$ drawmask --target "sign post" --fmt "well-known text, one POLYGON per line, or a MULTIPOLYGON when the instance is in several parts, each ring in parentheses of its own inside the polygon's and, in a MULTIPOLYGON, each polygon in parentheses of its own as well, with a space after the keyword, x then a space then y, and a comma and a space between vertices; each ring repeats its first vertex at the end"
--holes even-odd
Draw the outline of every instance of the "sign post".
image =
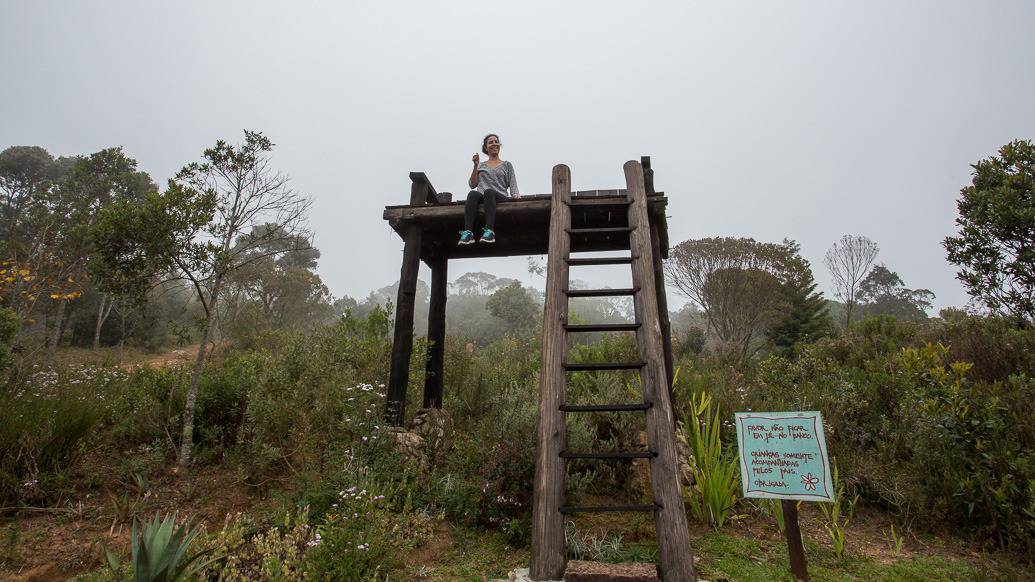
POLYGON ((792 572, 798 580, 809 580, 797 509, 797 501, 834 502, 834 491, 820 411, 802 412, 763 412, 735 413, 739 455, 744 497, 753 498, 780 499, 784 516, 785 530, 792 572))

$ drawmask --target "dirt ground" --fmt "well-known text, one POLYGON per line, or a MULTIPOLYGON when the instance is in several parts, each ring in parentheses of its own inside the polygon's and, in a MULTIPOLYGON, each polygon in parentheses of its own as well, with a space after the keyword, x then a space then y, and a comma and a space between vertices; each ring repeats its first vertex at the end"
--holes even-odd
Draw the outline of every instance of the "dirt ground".
POLYGON ((76 499, 70 499, 60 506, 46 511, 27 510, 20 512, 5 512, 0 523, 4 539, 0 557, 0 580, 34 582, 66 580, 75 575, 95 569, 104 563, 104 548, 127 548, 129 543, 131 527, 129 520, 118 521, 113 500, 121 491, 131 491, 132 496, 139 499, 134 508, 136 515, 148 515, 158 511, 164 514, 188 506, 191 513, 179 515, 212 530, 221 528, 228 515, 255 510, 266 502, 258 491, 237 481, 236 472, 218 468, 204 468, 191 475, 182 477, 169 472, 151 478, 142 491, 133 484, 123 484, 113 481, 76 499))

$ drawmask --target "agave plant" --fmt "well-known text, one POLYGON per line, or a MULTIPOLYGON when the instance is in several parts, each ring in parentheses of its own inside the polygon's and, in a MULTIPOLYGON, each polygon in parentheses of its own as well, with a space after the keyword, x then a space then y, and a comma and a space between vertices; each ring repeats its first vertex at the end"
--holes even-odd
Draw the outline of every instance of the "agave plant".
MULTIPOLYGON (((215 558, 203 561, 213 550, 205 550, 186 557, 192 543, 201 532, 200 528, 191 529, 189 522, 176 526, 174 515, 167 515, 164 521, 157 512, 153 519, 143 523, 138 536, 138 524, 135 518, 132 529, 131 558, 135 582, 174 582, 188 579, 208 565, 220 558, 215 558)), ((122 564, 118 556, 109 551, 107 556, 110 567, 117 572, 121 572, 122 564)))

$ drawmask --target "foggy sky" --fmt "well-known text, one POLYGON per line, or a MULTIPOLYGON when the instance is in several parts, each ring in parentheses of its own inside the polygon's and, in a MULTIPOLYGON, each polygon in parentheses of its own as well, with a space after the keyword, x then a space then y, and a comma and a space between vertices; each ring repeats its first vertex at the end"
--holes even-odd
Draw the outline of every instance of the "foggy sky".
MULTIPOLYGON (((471 160, 485 132, 497 132, 525 194, 547 193, 553 164, 569 164, 575 189, 624 187, 623 162, 651 154, 658 188, 669 194, 670 240, 718 236, 750 236, 762 241, 798 240, 826 296, 831 296, 830 279, 821 257, 843 233, 868 235, 882 247, 878 260, 900 274, 909 288, 926 287, 937 293, 936 308, 968 300, 939 242, 954 232, 955 202, 975 163, 1012 139, 1035 139, 1035 2, 495 2, 473 3, 413 2, 339 3, 74 1, 50 2, 0 0, 0 146, 41 145, 55 155, 84 154, 118 144, 161 184, 218 139, 241 141, 243 129, 263 130, 276 144, 274 166, 291 176, 293 188, 314 198, 311 222, 322 257, 319 272, 334 294, 359 297, 398 278, 402 243, 380 217, 384 206, 408 201, 410 171, 425 171, 438 189, 464 194, 471 160)), ((541 287, 520 258, 452 262, 450 280, 469 270, 485 270, 541 287)), ((616 283, 601 276, 584 278, 598 284, 616 283)))

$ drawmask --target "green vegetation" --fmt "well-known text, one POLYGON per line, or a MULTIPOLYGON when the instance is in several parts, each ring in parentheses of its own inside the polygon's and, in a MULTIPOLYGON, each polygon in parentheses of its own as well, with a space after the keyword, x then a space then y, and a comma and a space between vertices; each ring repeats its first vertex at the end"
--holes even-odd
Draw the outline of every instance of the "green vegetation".
POLYGON ((703 392, 693 395, 689 407, 692 414, 689 420, 690 431, 687 437, 694 461, 692 469, 693 485, 685 491, 686 502, 694 516, 718 529, 729 519, 740 490, 739 471, 739 461, 734 448, 724 446, 721 438, 722 416, 718 406, 714 407, 710 396, 703 392))
MULTIPOLYGON (((445 341, 445 415, 421 415, 429 428, 402 433, 382 424, 390 350, 392 285, 361 301, 331 297, 314 272, 319 254, 299 232, 264 222, 226 239, 221 251, 184 234, 211 222, 198 182, 140 194, 144 178, 118 149, 63 163, 36 149, 15 149, 0 156, 7 186, 31 196, 61 196, 72 179, 101 202, 80 248, 91 256, 60 284, 54 267, 16 254, 35 232, 23 224, 3 243, 17 256, 4 266, 0 331, 0 371, 9 375, 0 396, 0 503, 7 521, 0 570, 22 568, 69 523, 97 527, 83 580, 174 579, 178 569, 201 568, 198 577, 211 580, 477 580, 528 563, 537 416, 540 294, 514 281, 474 272, 453 283, 450 318, 470 318, 445 341), (214 348, 140 367, 62 362, 56 346, 159 346, 211 335, 214 348), (237 498, 212 506, 197 492, 206 473, 237 498), (126 235, 178 207, 181 221, 152 229, 153 240, 126 235), (153 282, 157 265, 177 270, 195 278, 189 285, 153 282), (195 251, 223 265, 203 276, 195 251), (103 567, 101 545, 111 550, 111 567, 103 567), (174 524, 174 512, 199 528, 174 524), (120 316, 114 330, 106 312, 120 316)), ((1035 552, 1035 333, 1015 317, 950 310, 928 318, 929 293, 911 289, 876 259, 876 245, 863 237, 846 237, 834 258, 859 245, 866 261, 845 272, 844 328, 836 328, 796 243, 713 238, 679 245, 672 267, 698 302, 672 315, 676 338, 675 413, 683 424, 693 482, 684 489, 701 573, 709 579, 789 580, 780 504, 740 498, 732 411, 821 410, 830 453, 837 462, 835 503, 800 506, 814 580, 1021 579, 1035 552)), ((567 522, 568 557, 606 561, 655 560, 656 552, 649 515, 625 520, 581 517, 567 522)), ((567 463, 567 499, 572 502, 639 503, 650 496, 647 464, 580 460, 567 463)), ((569 418, 566 437, 573 451, 631 451, 645 446, 641 415, 591 412, 569 418)), ((569 403, 632 402, 643 394, 638 374, 570 373, 566 396, 569 403)), ((569 346, 569 362, 628 361, 638 356, 631 334, 590 334, 569 346)), ((629 317, 628 302, 597 300, 572 304, 572 321, 614 322, 629 317)), ((224 143, 205 154, 210 164, 251 164, 272 145, 249 133, 244 155, 224 143)), ((415 341, 409 393, 411 403, 422 390, 426 343, 415 341)), ((199 163, 188 172, 196 180, 212 168, 199 163)))
MULTIPOLYGON (((131 569, 135 582, 176 582, 180 580, 188 580, 205 568, 207 564, 204 560, 209 551, 196 551, 191 553, 191 546, 200 533, 198 529, 192 529, 189 524, 177 524, 174 516, 168 515, 162 520, 157 513, 154 518, 143 523, 138 534, 137 524, 135 519, 131 535, 131 569)), ((123 563, 117 554, 106 550, 107 559, 114 576, 119 577, 123 572, 123 563)))

